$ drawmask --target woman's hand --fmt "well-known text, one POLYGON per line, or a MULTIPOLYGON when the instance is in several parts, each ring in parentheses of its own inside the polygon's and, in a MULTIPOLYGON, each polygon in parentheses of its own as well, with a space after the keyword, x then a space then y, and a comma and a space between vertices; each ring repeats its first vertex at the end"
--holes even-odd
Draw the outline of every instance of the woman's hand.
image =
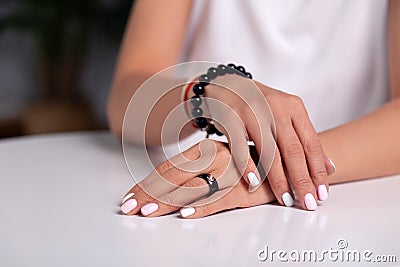
MULTIPOLYGON (((128 192, 124 198, 121 210, 125 215, 133 215, 139 213, 145 216, 152 217, 164 215, 180 209, 181 216, 185 218, 198 218, 213 214, 220 211, 241 207, 248 207, 272 202, 275 198, 267 182, 263 183, 255 193, 249 193, 247 184, 241 176, 232 160, 230 151, 226 144, 206 139, 173 158, 162 163, 147 177, 128 192), (210 188, 206 181, 196 176, 203 173, 212 174, 217 180, 220 190, 207 197, 210 188)), ((257 167, 251 159, 248 164, 253 170, 257 167)))
POLYGON ((266 172, 270 186, 280 204, 288 206, 293 205, 293 188, 303 208, 309 210, 315 210, 317 206, 317 199, 322 201, 328 199, 328 172, 334 172, 334 167, 330 160, 326 157, 316 132, 309 118, 302 100, 298 97, 268 87, 259 83, 255 83, 260 90, 250 90, 252 81, 237 75, 226 75, 216 78, 207 88, 206 95, 210 113, 212 118, 217 118, 223 125, 216 123, 217 128, 227 135, 234 161, 250 186, 249 190, 254 191, 263 179, 258 173, 248 153, 247 144, 248 139, 253 140, 260 157, 260 163, 266 172), (214 99, 223 104, 213 103, 214 99), (229 106, 230 112, 227 111, 225 106, 229 106))

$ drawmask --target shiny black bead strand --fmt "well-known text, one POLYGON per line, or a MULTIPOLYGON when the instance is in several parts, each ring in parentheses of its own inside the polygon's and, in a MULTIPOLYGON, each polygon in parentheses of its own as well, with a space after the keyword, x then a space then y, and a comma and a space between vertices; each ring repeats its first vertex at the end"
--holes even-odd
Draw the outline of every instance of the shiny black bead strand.
POLYGON ((205 95, 205 87, 214 79, 219 76, 222 76, 226 74, 235 74, 243 76, 252 79, 252 75, 248 72, 247 73, 243 66, 237 66, 231 63, 226 66, 224 65, 218 65, 216 68, 212 67, 208 69, 207 74, 204 74, 199 77, 199 81, 194 85, 192 90, 195 95, 190 99, 193 108, 191 113, 194 118, 195 124, 202 130, 207 132, 207 136, 212 134, 216 134, 219 136, 223 135, 215 126, 212 120, 208 121, 203 115, 203 111, 200 107, 203 102, 201 96, 205 95))

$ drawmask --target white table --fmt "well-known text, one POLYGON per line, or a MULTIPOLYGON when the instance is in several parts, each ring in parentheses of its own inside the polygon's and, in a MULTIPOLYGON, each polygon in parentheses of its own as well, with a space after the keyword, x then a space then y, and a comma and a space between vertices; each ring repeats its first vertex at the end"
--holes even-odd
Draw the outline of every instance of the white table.
MULTIPOLYGON (((94 133, 64 134, 0 140, 0 267, 23 266, 187 266, 253 266, 271 264, 270 258, 263 262, 258 259, 258 252, 268 246, 268 250, 297 250, 301 254, 305 250, 315 250, 317 254, 330 247, 339 251, 356 250, 371 250, 376 255, 396 255, 398 265, 400 261, 400 210, 399 206, 400 186, 400 176, 332 186, 329 200, 313 212, 270 205, 226 212, 194 221, 181 219, 175 214, 158 218, 126 217, 119 214, 119 203, 123 195, 133 184, 125 164, 121 148, 117 140, 108 133, 94 133), (339 239, 345 239, 348 243, 347 249, 339 250, 337 243, 339 239)), ((324 263, 340 266, 340 262, 333 263, 327 258, 324 263)), ((367 266, 387 266, 382 263, 371 263, 367 266)), ((275 254, 272 266, 280 262, 275 254)))

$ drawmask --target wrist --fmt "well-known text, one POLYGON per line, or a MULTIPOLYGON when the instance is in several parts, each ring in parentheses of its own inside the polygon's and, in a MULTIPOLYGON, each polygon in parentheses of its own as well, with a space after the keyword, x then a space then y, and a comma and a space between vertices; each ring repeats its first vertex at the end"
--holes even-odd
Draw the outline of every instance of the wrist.
POLYGON ((218 65, 216 68, 212 67, 208 69, 206 74, 200 75, 194 84, 191 81, 183 93, 185 104, 185 112, 190 115, 192 115, 194 123, 203 131, 207 131, 207 136, 211 134, 223 135, 215 126, 211 117, 207 111, 207 98, 214 98, 221 101, 220 96, 222 96, 220 93, 216 95, 213 93, 222 91, 212 87, 219 86, 214 80, 219 77, 231 76, 230 78, 237 76, 242 78, 251 79, 252 75, 246 71, 244 67, 240 66, 236 66, 233 64, 228 64, 227 66, 223 65, 218 65), (189 101, 191 105, 191 113, 187 109, 187 104, 189 101), (207 94, 206 91, 206 86, 207 88, 207 94))

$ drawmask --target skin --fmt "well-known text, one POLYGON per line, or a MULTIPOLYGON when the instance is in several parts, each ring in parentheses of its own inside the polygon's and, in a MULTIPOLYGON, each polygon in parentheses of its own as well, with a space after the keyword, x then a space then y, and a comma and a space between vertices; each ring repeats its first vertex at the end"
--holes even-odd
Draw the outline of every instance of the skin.
MULTIPOLYGON (((400 138, 400 101, 398 97, 400 93, 400 2, 393 0, 390 3, 389 30, 389 53, 391 93, 392 98, 390 102, 363 117, 333 129, 317 134, 313 129, 301 99, 258 83, 261 90, 268 100, 277 125, 277 136, 278 150, 268 176, 270 187, 282 205, 281 192, 291 192, 287 185, 289 180, 302 199, 308 191, 317 199, 316 187, 320 184, 328 184, 327 175, 330 167, 326 164, 326 155, 335 162, 336 171, 329 179, 330 184, 345 182, 400 173, 400 138), (293 104, 291 112, 286 114, 277 107, 289 100, 293 104), (288 129, 289 122, 295 126, 288 129), (281 157, 284 165, 279 164, 281 157)), ((174 0, 170 1, 149 1, 137 0, 133 10, 122 45, 109 100, 108 112, 111 129, 117 136, 121 136, 123 116, 130 98, 141 83, 153 74, 178 62, 191 5, 191 1, 174 0)), ((165 114, 179 104, 181 88, 176 88, 163 98, 162 102, 149 117, 147 126, 152 129, 146 139, 149 145, 159 145, 161 126, 165 118, 161 114, 165 114)), ((203 213, 197 207, 195 217, 211 214, 218 210, 242 206, 234 201, 244 198, 224 197, 214 203, 215 208, 203 213)), ((248 206, 271 202, 275 197, 255 197, 268 192, 259 189, 250 195, 247 185, 245 192, 235 193, 236 189, 225 195, 240 194, 251 196, 252 201, 248 206)), ((251 132, 251 120, 245 120, 246 128, 255 142, 258 152, 262 151, 261 141, 257 142, 257 131, 251 132)), ((250 170, 254 170, 254 162, 246 155, 248 159, 245 174, 250 170)), ((195 130, 190 126, 183 128, 182 138, 190 134, 195 130)), ((215 169, 225 169, 227 164, 219 163, 215 169)), ((147 201, 140 201, 140 194, 137 202, 141 203, 137 209, 147 201)), ((222 95, 212 95, 213 98, 220 99, 222 95)), ((240 188, 245 181, 241 182, 236 186, 240 188)), ((301 206, 306 209, 305 204, 301 201, 301 206)), ((239 156, 233 154, 234 161, 239 156)), ((165 179, 162 172, 157 172, 165 179)))
MULTIPOLYGON (((171 159, 160 164, 151 174, 138 184, 133 187, 127 194, 135 194, 125 201, 128 205, 123 204, 122 212, 128 215, 134 215, 140 213, 145 216, 151 217, 155 217, 167 214, 175 211, 181 209, 182 217, 191 218, 199 218, 224 210, 236 208, 243 208, 268 203, 276 199, 269 183, 265 182, 254 193, 249 193, 246 182, 242 179, 240 174, 232 160, 231 153, 227 144, 208 139, 206 139, 171 159), (205 181, 195 176, 203 173, 209 173, 218 179, 219 191, 207 197, 209 191, 209 187, 205 181), (189 216, 182 211, 188 208, 192 208, 196 211, 189 216), (155 206, 158 208, 150 213, 146 212, 146 206, 155 206), (127 211, 125 207, 130 205, 134 200, 135 206, 127 211), (199 171, 198 165, 207 166, 203 169, 199 171)), ((258 159, 257 150, 253 147, 249 148, 253 157, 250 161, 250 165, 255 168, 255 163, 258 159)), ((333 167, 326 161, 326 166, 329 175, 334 172, 333 167)))

